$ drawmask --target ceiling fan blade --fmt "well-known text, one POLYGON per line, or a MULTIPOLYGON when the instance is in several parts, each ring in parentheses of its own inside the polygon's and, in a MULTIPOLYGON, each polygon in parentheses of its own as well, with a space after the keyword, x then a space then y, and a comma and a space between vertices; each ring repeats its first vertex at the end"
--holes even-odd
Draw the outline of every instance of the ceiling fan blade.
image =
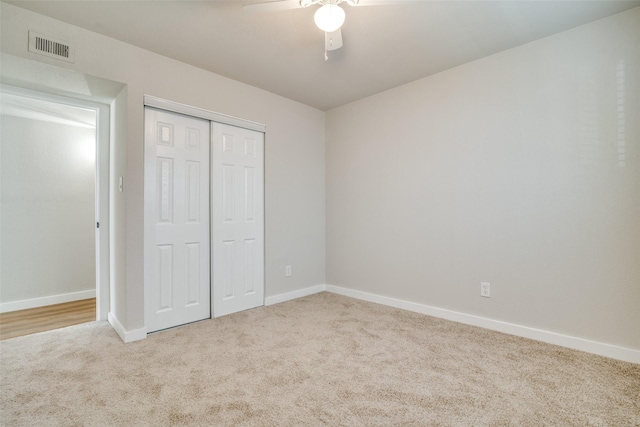
POLYGON ((272 12, 300 8, 300 0, 280 0, 278 1, 273 1, 262 3, 247 4, 243 6, 243 11, 251 13, 255 13, 272 12))
POLYGON ((361 6, 370 6, 389 5, 393 5, 411 3, 417 3, 424 2, 424 0, 360 0, 354 6, 358 7, 361 6))
POLYGON ((330 33, 325 33, 325 45, 328 51, 339 49, 343 46, 342 35, 341 28, 335 31, 330 33))

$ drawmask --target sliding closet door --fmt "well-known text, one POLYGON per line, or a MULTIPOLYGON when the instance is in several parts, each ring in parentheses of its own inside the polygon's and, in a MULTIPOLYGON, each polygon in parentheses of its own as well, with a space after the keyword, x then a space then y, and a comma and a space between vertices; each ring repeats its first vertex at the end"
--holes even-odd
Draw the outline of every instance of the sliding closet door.
POLYGON ((213 291, 213 313, 215 317, 264 305, 264 133, 218 123, 212 123, 212 257, 213 291))
POLYGON ((145 112, 145 237, 144 271, 145 283, 145 319, 148 332, 155 331, 211 317, 210 302, 210 273, 209 146, 210 134, 209 121, 157 110, 146 107, 145 112))

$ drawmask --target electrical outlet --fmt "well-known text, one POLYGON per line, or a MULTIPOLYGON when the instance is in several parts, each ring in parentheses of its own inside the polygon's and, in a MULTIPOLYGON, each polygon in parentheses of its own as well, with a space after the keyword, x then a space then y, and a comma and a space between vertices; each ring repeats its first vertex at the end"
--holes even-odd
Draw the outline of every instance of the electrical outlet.
POLYGON ((480 291, 480 295, 483 297, 487 297, 488 299, 491 295, 490 294, 490 283, 488 282, 481 282, 480 291))
POLYGON ((288 277, 292 275, 292 269, 291 265, 287 265, 285 268, 285 276, 288 277))

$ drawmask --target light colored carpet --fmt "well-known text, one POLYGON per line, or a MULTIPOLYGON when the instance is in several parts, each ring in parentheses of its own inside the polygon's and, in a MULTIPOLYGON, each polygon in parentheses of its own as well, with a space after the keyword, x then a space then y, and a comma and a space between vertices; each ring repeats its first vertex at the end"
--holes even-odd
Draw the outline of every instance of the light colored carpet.
POLYGON ((1 341, 1 423, 8 426, 80 425, 91 426, 120 425, 315 425, 348 426, 428 425, 475 426, 481 425, 561 426, 577 425, 640 426, 640 366, 322 292, 313 296, 156 333, 139 342, 124 345, 107 323, 99 322, 1 341))

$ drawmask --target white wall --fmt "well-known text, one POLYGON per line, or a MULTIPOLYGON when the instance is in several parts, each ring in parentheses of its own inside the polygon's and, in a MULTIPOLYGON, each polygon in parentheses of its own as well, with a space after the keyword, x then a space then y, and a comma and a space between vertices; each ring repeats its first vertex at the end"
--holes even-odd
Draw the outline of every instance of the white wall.
POLYGON ((0 203, 2 219, 0 231, 1 277, 0 304, 86 291, 96 291, 95 248, 95 129, 2 115, 0 125, 1 192, 0 203))
POLYGON ((338 286, 633 349, 640 349, 640 49, 640 8, 518 47, 327 112, 327 283, 338 286), (480 298, 480 281, 491 282, 492 298, 480 298))
POLYGON ((119 107, 120 115, 126 110, 126 123, 121 123, 126 129, 126 140, 112 149, 112 184, 119 174, 125 176, 125 193, 112 195, 118 210, 112 212, 115 229, 111 234, 119 240, 112 241, 112 256, 121 257, 127 264, 119 263, 112 268, 111 275, 116 281, 112 290, 112 301, 117 319, 127 331, 144 330, 143 253, 143 98, 145 94, 265 124, 266 128, 265 178, 266 228, 266 296, 272 296, 324 283, 325 236, 324 179, 324 112, 232 80, 76 27, 30 12, 9 4, 1 3, 1 49, 4 54, 2 67, 14 58, 27 58, 33 61, 36 70, 41 62, 88 75, 121 83, 127 86, 119 98, 126 96, 126 104, 119 107), (28 29, 75 44, 76 50, 75 65, 28 53, 27 45, 28 29), (284 278, 284 265, 293 264, 294 276, 284 278))

